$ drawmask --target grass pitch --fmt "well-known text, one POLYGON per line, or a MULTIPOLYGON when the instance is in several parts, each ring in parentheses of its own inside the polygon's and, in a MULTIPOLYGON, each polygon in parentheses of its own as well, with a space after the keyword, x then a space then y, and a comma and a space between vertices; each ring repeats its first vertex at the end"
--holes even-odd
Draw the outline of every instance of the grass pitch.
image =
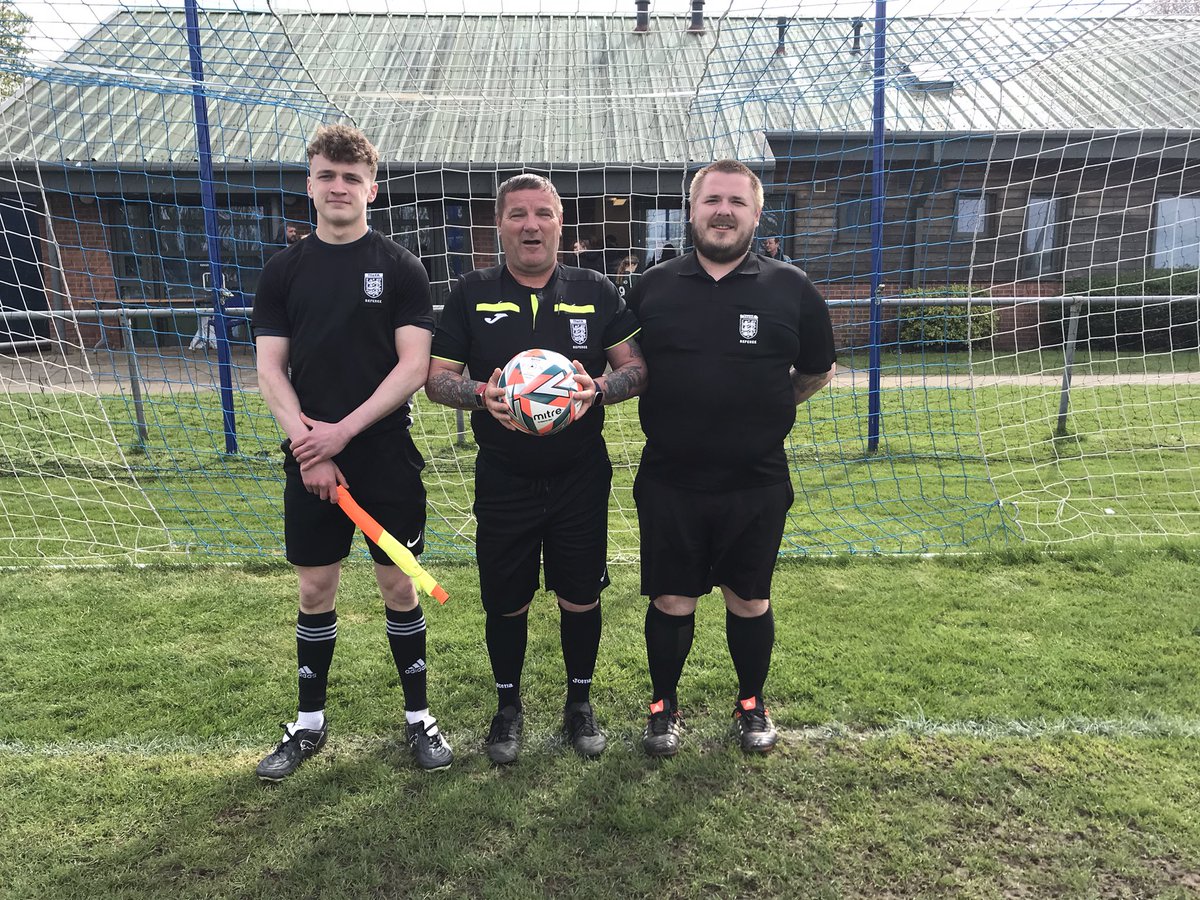
MULTIPOLYGON (((1058 433, 1059 391, 1054 384, 1007 382, 968 387, 940 382, 927 372, 883 391, 878 448, 870 448, 868 394, 859 380, 822 393, 801 408, 787 447, 797 495, 784 543, 785 555, 940 552, 995 549, 1025 544, 1056 548, 1128 538, 1152 546, 1193 539, 1200 530, 1200 382, 1075 385, 1065 431, 1058 433)), ((131 559, 138 562, 277 556, 283 541, 279 434, 258 396, 238 395, 238 454, 227 455, 217 395, 193 392, 146 398, 147 441, 139 441, 130 405, 120 398, 74 394, 4 395, 0 423, 0 564, 131 559)), ((414 436, 427 461, 425 480, 430 499, 427 551, 434 558, 469 561, 472 557, 471 489, 476 448, 468 438, 458 439, 455 412, 419 397, 414 436)), ((606 410, 605 434, 616 473, 610 507, 610 548, 614 559, 636 560, 637 537, 632 485, 643 442, 635 401, 606 410)))
POLYGON ((0 784, 6 798, 0 844, 0 894, 15 897, 1071 897, 1192 897, 1200 888, 1200 604, 1200 558, 1189 549, 1158 552, 1079 551, 1055 556, 1014 553, 957 558, 794 560, 781 563, 774 593, 779 640, 767 693, 784 740, 773 757, 748 760, 726 732, 735 684, 723 638, 723 611, 715 596, 701 602, 696 643, 680 691, 688 727, 684 751, 674 761, 647 761, 637 748, 647 688, 636 568, 620 567, 604 600, 605 627, 594 697, 611 748, 596 762, 577 760, 556 735, 563 680, 555 614, 545 596, 535 603, 525 681, 529 728, 522 759, 511 769, 492 769, 480 748, 493 702, 473 569, 442 564, 436 572, 453 595, 447 607, 428 604, 432 704, 458 755, 449 773, 415 772, 399 742, 402 703, 368 566, 352 565, 343 584, 328 747, 282 786, 261 786, 252 773, 294 705, 294 575, 275 566, 25 571, 0 574, 0 784))

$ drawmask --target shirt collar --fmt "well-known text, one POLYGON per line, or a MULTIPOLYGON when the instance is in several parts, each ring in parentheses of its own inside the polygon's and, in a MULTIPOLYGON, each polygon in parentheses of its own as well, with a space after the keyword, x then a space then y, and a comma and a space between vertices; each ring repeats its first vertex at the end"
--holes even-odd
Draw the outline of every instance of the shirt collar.
POLYGON ((539 293, 543 296, 549 296, 555 287, 560 267, 557 262, 544 288, 536 289, 520 284, 505 265, 502 271, 502 278, 509 287, 524 296, 533 293, 539 293))
MULTIPOLYGON (((757 254, 749 251, 740 264, 732 271, 722 279, 735 275, 748 274, 746 275, 758 274, 761 270, 760 260, 757 254)), ((684 256, 679 270, 681 275, 696 276, 701 275, 711 278, 707 272, 700 264, 694 250, 684 256)))

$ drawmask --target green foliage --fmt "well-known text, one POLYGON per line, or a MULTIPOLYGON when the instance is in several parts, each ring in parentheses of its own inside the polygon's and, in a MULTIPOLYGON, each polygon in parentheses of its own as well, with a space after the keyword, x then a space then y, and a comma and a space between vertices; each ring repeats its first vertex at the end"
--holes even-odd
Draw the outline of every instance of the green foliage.
MULTIPOLYGON (((1085 304, 1079 323, 1077 342, 1094 350, 1130 350, 1149 353, 1178 351, 1200 346, 1200 309, 1195 298, 1200 295, 1200 270, 1174 270, 1158 269, 1141 272, 1125 272, 1115 276, 1095 276, 1072 280, 1065 285, 1065 295, 1081 297, 1130 296, 1134 297, 1183 296, 1190 299, 1168 302, 1148 302, 1133 306, 1091 301, 1085 304)), ((1063 331, 1065 337, 1069 319, 1069 307, 1064 306, 1063 331)))
MULTIPOLYGON (((944 306, 901 307, 898 312, 897 338, 902 350, 934 351, 939 352, 955 351, 981 345, 989 339, 995 330, 996 313, 991 307, 948 304, 944 306)), ((902 297, 927 297, 970 298, 974 292, 966 285, 949 285, 935 289, 913 289, 903 292, 902 297)))
POLYGON ((23 64, 28 52, 26 40, 32 21, 29 17, 16 8, 11 0, 0 0, 0 60, 5 68, 0 69, 0 98, 10 96, 20 85, 24 76, 20 71, 11 71, 10 67, 20 68, 23 64))

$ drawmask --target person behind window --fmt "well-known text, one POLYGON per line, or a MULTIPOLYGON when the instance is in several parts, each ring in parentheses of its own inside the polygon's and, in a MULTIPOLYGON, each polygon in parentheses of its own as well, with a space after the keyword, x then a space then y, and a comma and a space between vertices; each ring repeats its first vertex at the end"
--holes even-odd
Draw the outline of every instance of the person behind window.
POLYGON ((640 259, 632 253, 623 257, 617 264, 615 281, 620 297, 624 300, 633 284, 639 276, 640 259))
POLYGON ((764 239, 761 255, 765 257, 787 263, 791 263, 794 261, 785 255, 782 250, 782 242, 780 237, 776 236, 769 236, 764 239))
POLYGON ((591 239, 582 237, 575 242, 573 249, 577 259, 577 266, 605 274, 604 259, 603 252, 593 248, 591 239))

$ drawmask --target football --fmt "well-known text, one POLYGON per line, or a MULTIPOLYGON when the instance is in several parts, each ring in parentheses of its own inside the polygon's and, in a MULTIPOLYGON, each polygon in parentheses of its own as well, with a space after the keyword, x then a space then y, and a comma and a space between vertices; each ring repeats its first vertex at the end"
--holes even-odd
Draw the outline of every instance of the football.
POLYGON ((504 389, 511 420, 520 431, 537 436, 547 436, 561 431, 577 418, 583 406, 582 401, 572 401, 571 394, 578 389, 575 366, 564 356, 551 350, 531 349, 517 354, 504 366, 498 385, 504 389))

